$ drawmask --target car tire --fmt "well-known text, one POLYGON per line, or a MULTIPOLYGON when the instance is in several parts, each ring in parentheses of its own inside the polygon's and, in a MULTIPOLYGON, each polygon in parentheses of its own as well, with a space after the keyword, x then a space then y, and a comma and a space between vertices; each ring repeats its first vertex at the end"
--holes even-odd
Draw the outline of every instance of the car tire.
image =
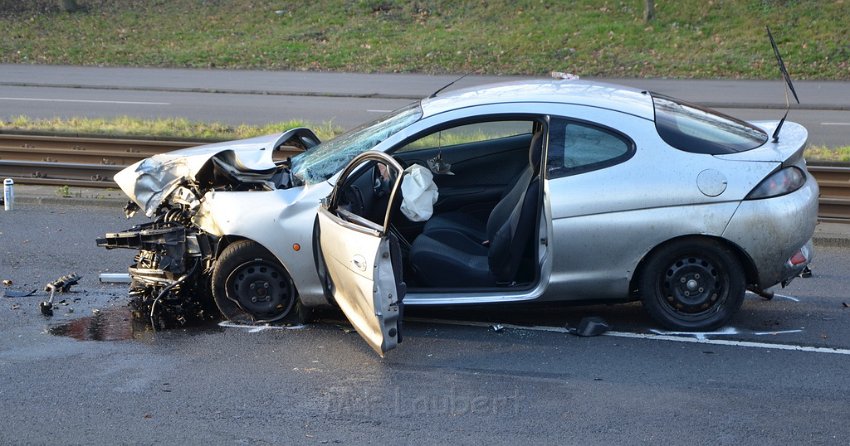
POLYGON ((228 245, 215 263, 211 277, 213 298, 217 307, 225 318, 238 323, 257 324, 284 320, 293 323, 305 323, 309 318, 309 308, 304 307, 298 297, 293 283, 287 271, 269 251, 257 243, 249 240, 241 240, 228 245))
POLYGON ((687 331, 708 331, 716 329, 726 324, 741 306, 746 290, 745 278, 740 262, 734 252, 718 241, 707 239, 687 239, 673 242, 663 246, 653 253, 643 268, 639 278, 638 287, 644 307, 651 317, 668 329, 687 331))

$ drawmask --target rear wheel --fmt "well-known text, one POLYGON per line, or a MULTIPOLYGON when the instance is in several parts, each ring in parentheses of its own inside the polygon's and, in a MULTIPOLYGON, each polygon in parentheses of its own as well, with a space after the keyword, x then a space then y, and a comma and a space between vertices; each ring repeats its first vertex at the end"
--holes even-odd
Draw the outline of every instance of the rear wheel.
POLYGON ((285 319, 289 322, 301 323, 306 322, 307 309, 302 306, 295 292, 294 285, 288 273, 272 254, 258 243, 246 240, 234 242, 225 248, 214 267, 212 275, 212 294, 217 307, 226 318, 235 322, 252 324, 277 321, 285 319))
POLYGON ((715 329, 727 323, 742 304, 746 289, 745 279, 740 262, 732 251, 717 241, 705 239, 677 241, 662 247, 648 260, 639 279, 639 288, 644 307, 653 318, 668 329, 694 331, 715 329))

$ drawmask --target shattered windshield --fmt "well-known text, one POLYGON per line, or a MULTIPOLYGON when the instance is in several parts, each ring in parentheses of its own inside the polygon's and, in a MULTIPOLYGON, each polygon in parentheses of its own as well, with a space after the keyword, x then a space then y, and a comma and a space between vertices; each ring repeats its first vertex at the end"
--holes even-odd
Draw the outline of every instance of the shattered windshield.
POLYGON ((349 131, 329 141, 324 142, 293 158, 291 171, 294 178, 305 184, 310 184, 325 181, 339 171, 357 155, 374 147, 382 141, 415 122, 421 117, 421 110, 417 102, 389 114, 377 120, 349 131))

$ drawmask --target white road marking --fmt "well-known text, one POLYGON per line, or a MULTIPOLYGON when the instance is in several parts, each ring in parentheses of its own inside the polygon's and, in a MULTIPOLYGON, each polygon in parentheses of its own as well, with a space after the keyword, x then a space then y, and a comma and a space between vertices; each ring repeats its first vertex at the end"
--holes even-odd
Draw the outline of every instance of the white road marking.
MULTIPOLYGON (((634 339, 655 340, 674 342, 702 344, 717 345, 774 350, 797 351, 805 352, 850 355, 850 349, 807 346, 788 344, 769 343, 745 341, 725 340, 680 336, 666 334, 640 333, 610 331, 603 334, 605 336, 634 339)), ((449 325, 480 327, 491 327, 493 323, 470 321, 454 321, 437 319, 417 318, 407 318, 408 321, 449 325)), ((569 329, 560 327, 542 326, 525 326, 500 323, 505 328, 521 330, 563 333, 569 333, 569 329)), ((778 334, 785 332, 756 332, 755 335, 778 334)), ((798 330, 789 330, 789 334, 799 332, 798 330)))
POLYGON ((800 302, 800 299, 795 297, 779 294, 774 294, 774 297, 777 297, 782 298, 796 302, 800 302))
POLYGON ((821 125, 824 126, 850 126, 850 122, 822 122, 821 125))
POLYGON ((700 340, 706 340, 710 336, 724 336, 742 334, 749 334, 757 336, 772 335, 787 334, 800 333, 804 331, 800 329, 776 331, 758 332, 742 332, 733 327, 726 327, 721 330, 710 332, 672 332, 654 329, 649 329, 652 334, 664 336, 684 336, 693 337, 700 340))
MULTIPOLYGON (((781 298, 793 301, 794 302, 800 302, 800 298, 795 297, 791 296, 774 293, 773 297, 776 298, 781 298)), ((747 296, 764 300, 765 299, 761 296, 752 292, 748 291, 747 292, 747 296)))
POLYGON ((392 111, 393 110, 375 109, 367 109, 366 111, 370 113, 388 113, 392 111))
POLYGON ((250 333, 256 333, 268 330, 299 330, 304 328, 307 326, 303 325, 283 326, 266 324, 257 326, 258 325, 248 325, 235 323, 228 321, 221 321, 218 325, 225 328, 235 328, 246 329, 250 333))
POLYGON ((52 102, 75 103, 88 103, 111 104, 136 105, 171 105, 170 103, 162 102, 148 102, 126 101, 95 100, 60 99, 30 98, 0 97, 0 100, 9 101, 43 102, 52 102))
POLYGON ((766 349, 771 350, 778 350, 797 351, 819 353, 830 353, 835 354, 850 355, 850 349, 846 349, 822 347, 804 346, 789 344, 780 344, 744 341, 701 339, 692 337, 670 336, 622 332, 609 332, 604 335, 617 337, 668 341, 677 342, 731 346, 766 349))

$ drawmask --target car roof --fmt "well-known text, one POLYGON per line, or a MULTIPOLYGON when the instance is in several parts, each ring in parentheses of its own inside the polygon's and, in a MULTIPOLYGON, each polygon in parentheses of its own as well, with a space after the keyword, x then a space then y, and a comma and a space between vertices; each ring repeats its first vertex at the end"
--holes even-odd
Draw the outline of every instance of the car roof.
POLYGON ((423 118, 452 110, 479 105, 534 102, 545 103, 560 103, 605 108, 631 114, 648 119, 654 119, 652 99, 648 92, 629 87, 602 82, 578 80, 526 80, 482 85, 440 93, 435 97, 422 99, 421 104, 423 118))

